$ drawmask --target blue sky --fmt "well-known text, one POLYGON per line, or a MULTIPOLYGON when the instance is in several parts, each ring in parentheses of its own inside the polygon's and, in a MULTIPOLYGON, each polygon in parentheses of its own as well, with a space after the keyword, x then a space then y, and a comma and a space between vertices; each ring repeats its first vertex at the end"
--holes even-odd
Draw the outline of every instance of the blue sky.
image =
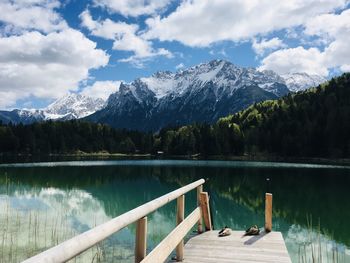
POLYGON ((109 94, 116 91, 121 81, 129 82, 136 78, 150 75, 159 70, 167 70, 174 71, 214 59, 224 59, 240 66, 274 70, 280 74, 292 72, 304 72, 328 77, 350 70, 350 13, 348 0, 291 0, 287 1, 267 0, 256 1, 236 0, 94 0, 87 1, 74 0, 1 0, 0 5, 0 83, 0 109, 23 108, 43 108, 56 99, 70 92, 77 92, 106 99, 109 94))

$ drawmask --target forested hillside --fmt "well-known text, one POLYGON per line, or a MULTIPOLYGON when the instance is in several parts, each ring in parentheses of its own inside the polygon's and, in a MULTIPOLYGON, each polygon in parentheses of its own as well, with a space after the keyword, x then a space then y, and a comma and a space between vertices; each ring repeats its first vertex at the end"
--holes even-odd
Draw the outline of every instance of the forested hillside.
POLYGON ((238 123, 245 135, 245 143, 248 151, 254 152, 255 150, 282 155, 295 156, 313 156, 350 157, 350 74, 345 74, 340 77, 333 79, 327 83, 311 90, 293 95, 288 95, 276 101, 266 101, 255 105, 242 112, 226 118, 226 122, 231 123, 238 123))
POLYGON ((159 136, 161 147, 165 152, 174 154, 189 153, 216 154, 230 154, 239 155, 244 153, 270 155, 300 157, 350 157, 350 74, 346 73, 318 87, 292 95, 290 94, 278 100, 271 100, 255 104, 247 109, 238 113, 219 120, 216 124, 211 126, 199 125, 188 126, 177 129, 163 130, 159 136))
POLYGON ((295 94, 290 94, 278 100, 273 100, 257 103, 245 110, 233 115, 220 119, 215 125, 196 124, 180 127, 163 129, 155 134, 113 129, 106 125, 97 124, 80 121, 54 122, 37 123, 29 125, 0 125, 0 148, 2 153, 67 153, 79 151, 92 152, 107 151, 111 153, 155 153, 162 150, 165 154, 174 155, 202 154, 202 156, 217 155, 241 155, 246 154, 253 155, 303 157, 326 157, 343 158, 350 157, 350 73, 336 78, 321 86, 295 94))

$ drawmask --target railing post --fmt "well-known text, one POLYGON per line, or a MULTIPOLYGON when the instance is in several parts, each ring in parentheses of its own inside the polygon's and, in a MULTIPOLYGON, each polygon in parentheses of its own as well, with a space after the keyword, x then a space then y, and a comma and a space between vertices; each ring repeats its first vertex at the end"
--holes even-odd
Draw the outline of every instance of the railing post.
POLYGON ((206 231, 212 230, 212 225, 210 212, 209 201, 209 197, 207 192, 201 192, 200 194, 201 208, 203 216, 205 227, 206 231))
MULTIPOLYGON (((199 207, 201 207, 200 202, 201 204, 200 199, 200 195, 203 191, 203 185, 201 185, 197 187, 197 203, 199 207)), ((202 209, 200 209, 201 211, 201 216, 198 222, 198 227, 197 229, 198 233, 202 233, 203 232, 202 221, 202 209)))
POLYGON ((265 196, 265 231, 267 232, 271 232, 272 230, 272 194, 270 193, 266 193, 265 196))
POLYGON ((146 257, 147 239, 147 217, 145 216, 137 221, 136 231, 135 246, 135 263, 139 263, 140 262, 146 257))
MULTIPOLYGON (((177 213, 176 222, 178 226, 184 219, 185 198, 185 195, 182 195, 177 198, 177 213)), ((184 250, 184 240, 182 239, 176 248, 176 261, 181 261, 183 260, 184 250)))

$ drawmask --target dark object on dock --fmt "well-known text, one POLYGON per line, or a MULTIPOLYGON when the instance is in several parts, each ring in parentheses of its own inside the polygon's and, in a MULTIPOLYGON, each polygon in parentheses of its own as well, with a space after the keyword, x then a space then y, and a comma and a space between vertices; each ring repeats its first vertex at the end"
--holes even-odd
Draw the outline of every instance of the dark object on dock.
POLYGON ((260 231, 260 230, 257 225, 254 225, 252 226, 246 230, 244 236, 259 235, 260 231))
POLYGON ((226 226, 225 227, 221 229, 218 233, 219 238, 220 237, 224 237, 225 236, 231 235, 232 230, 226 226))

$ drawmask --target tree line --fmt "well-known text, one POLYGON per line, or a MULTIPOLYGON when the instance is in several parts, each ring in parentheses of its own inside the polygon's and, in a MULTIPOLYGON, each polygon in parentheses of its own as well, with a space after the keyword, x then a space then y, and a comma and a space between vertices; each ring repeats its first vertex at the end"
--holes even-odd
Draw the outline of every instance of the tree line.
POLYGON ((21 125, 23 124, 13 125, 9 124, 0 126, 0 148, 2 153, 46 154, 55 154, 74 153, 79 151, 89 153, 94 153, 104 151, 111 153, 134 153, 138 151, 145 152, 151 152, 153 143, 153 135, 136 131, 118 130, 114 129, 107 125, 91 123, 77 120, 69 121, 51 121, 29 124, 31 125, 21 125))
POLYGON ((104 151, 111 153, 153 153, 162 152, 169 155, 186 155, 199 154, 203 156, 218 155, 270 155, 296 157, 334 157, 339 158, 350 157, 350 74, 347 73, 315 88, 306 91, 288 95, 278 100, 270 100, 255 104, 245 110, 221 119, 213 124, 196 124, 179 127, 165 128, 154 134, 134 131, 115 129, 103 124, 97 124, 76 120, 61 122, 50 121, 28 125, 0 125, 0 153, 28 153, 32 154, 67 153, 81 151, 89 153, 104 151))

